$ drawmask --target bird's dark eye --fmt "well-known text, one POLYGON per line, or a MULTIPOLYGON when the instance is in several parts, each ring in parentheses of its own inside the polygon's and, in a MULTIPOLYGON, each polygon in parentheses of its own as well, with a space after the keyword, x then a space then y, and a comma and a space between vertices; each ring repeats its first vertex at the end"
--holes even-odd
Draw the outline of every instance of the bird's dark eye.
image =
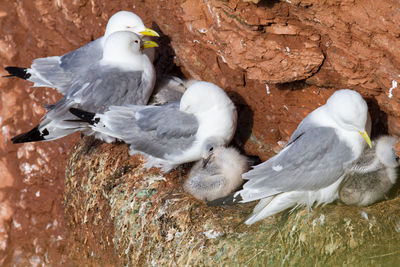
POLYGON ((140 41, 136 40, 133 42, 137 43, 140 41))
POLYGON ((208 150, 211 152, 212 152, 214 148, 212 147, 208 150))

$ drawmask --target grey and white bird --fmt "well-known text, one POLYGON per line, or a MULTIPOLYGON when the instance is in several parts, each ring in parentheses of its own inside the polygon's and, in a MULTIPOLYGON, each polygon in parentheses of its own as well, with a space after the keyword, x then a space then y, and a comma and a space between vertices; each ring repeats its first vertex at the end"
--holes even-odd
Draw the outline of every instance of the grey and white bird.
POLYGON ((215 147, 213 144, 206 143, 203 152, 203 159, 194 164, 189 173, 189 175, 183 186, 184 191, 192 195, 196 198, 203 201, 210 201, 224 197, 235 191, 243 183, 242 174, 248 170, 249 166, 247 158, 239 153, 235 148, 220 146, 215 147))
POLYGON ((389 136, 382 136, 377 140, 372 148, 366 149, 358 160, 353 165, 349 171, 345 175, 342 183, 339 188, 339 196, 341 201, 348 205, 365 206, 370 205, 380 200, 384 199, 386 195, 396 182, 399 174, 398 172, 399 160, 395 153, 394 146, 399 140, 398 138, 389 136))
POLYGON ((57 139, 79 130, 79 123, 76 122, 76 118, 68 110, 73 107, 93 111, 104 112, 110 105, 119 105, 130 104, 145 105, 148 101, 153 89, 155 81, 155 72, 154 67, 147 56, 142 53, 145 48, 158 46, 155 42, 149 41, 142 41, 140 37, 134 33, 127 31, 121 31, 112 33, 107 39, 104 47, 103 58, 98 62, 87 66, 87 69, 83 71, 82 75, 75 80, 62 99, 55 104, 49 107, 49 112, 43 117, 42 122, 30 131, 12 138, 13 143, 19 143, 57 139))
MULTIPOLYGON (((360 157, 364 147, 364 139, 371 147, 371 142, 365 129, 366 125, 368 107, 362 96, 353 90, 337 90, 328 100, 326 104, 313 111, 301 122, 284 149, 267 161, 254 167, 242 176, 247 180, 242 189, 231 196, 230 201, 236 203, 243 203, 260 200, 250 217, 244 222, 249 225, 286 209, 303 205, 310 207, 315 203, 319 204, 333 202, 338 196, 338 188, 342 180, 345 170, 360 157)), ((227 201, 219 200, 220 205, 227 201)))
POLYGON ((103 114, 96 114, 74 109, 69 110, 75 115, 84 121, 89 122, 88 126, 94 131, 103 134, 103 140, 108 142, 118 139, 130 145, 130 154, 141 153, 147 160, 145 167, 149 168, 153 166, 162 167, 163 171, 168 171, 180 164, 200 160, 205 144, 210 143, 217 145, 224 145, 230 142, 236 129, 237 114, 234 104, 222 89, 214 84, 207 82, 196 82, 187 89, 181 99, 180 103, 174 103, 161 106, 140 106, 136 105, 118 106, 112 106, 103 114))
MULTIPOLYGON (((56 88, 61 94, 67 94, 67 90, 69 90, 75 80, 83 73, 85 73, 88 66, 95 63, 99 63, 102 59, 104 52, 104 48, 107 42, 108 37, 115 32, 120 31, 130 31, 140 36, 160 36, 154 30, 146 28, 139 16, 131 12, 125 11, 120 11, 113 15, 109 20, 107 24, 104 36, 97 39, 75 50, 61 56, 56 56, 34 59, 30 68, 13 67, 11 66, 5 68, 9 73, 8 77, 18 77, 30 81, 34 83, 33 87, 49 87, 56 88)), ((154 56, 152 49, 147 49, 150 58, 154 56)))
POLYGON ((149 101, 148 105, 162 105, 179 101, 188 87, 198 81, 193 79, 180 79, 179 77, 167 75, 161 78, 157 81, 152 95, 149 101))

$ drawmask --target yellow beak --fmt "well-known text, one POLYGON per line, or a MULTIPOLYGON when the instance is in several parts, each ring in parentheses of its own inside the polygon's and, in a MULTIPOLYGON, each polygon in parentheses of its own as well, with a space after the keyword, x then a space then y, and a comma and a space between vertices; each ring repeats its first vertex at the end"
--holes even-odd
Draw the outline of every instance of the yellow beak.
POLYGON ((158 44, 156 42, 152 41, 144 41, 142 46, 143 48, 144 49, 154 47, 158 47, 158 44))
POLYGON ((151 36, 160 37, 160 35, 155 31, 151 29, 147 28, 145 28, 145 30, 140 32, 140 34, 147 36, 151 36))
POLYGON ((359 131, 360 134, 365 140, 371 149, 372 147, 372 143, 369 136, 368 137, 368 133, 365 131, 363 132, 359 131))

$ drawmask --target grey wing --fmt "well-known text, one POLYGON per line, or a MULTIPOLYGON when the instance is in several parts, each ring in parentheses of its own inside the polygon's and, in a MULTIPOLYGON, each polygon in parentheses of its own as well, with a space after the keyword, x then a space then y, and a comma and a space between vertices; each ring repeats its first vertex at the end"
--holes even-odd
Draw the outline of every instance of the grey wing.
POLYGON ((280 192, 317 190, 325 187, 333 183, 343 174, 345 170, 351 163, 352 155, 352 151, 344 142, 340 141, 333 128, 325 127, 318 127, 304 132, 298 136, 283 150, 279 154, 267 161, 257 166, 252 170, 244 174, 243 178, 249 180, 244 186, 240 194, 245 201, 245 197, 256 199, 264 198, 280 192))
POLYGON ((102 57, 102 46, 99 38, 98 39, 76 50, 70 52, 60 57, 56 56, 43 58, 34 59, 30 72, 33 74, 29 80, 35 83, 35 86, 55 87, 60 93, 65 94, 68 89, 76 78, 84 72, 92 64, 99 61, 102 57))
MULTIPOLYGON (((45 116, 40 124, 40 129, 45 129, 54 135, 55 138, 67 134, 67 133, 84 129, 83 123, 78 121, 69 111, 70 108, 76 108, 91 112, 102 112, 107 109, 110 105, 120 105, 139 102, 139 105, 143 103, 142 97, 142 92, 139 91, 141 87, 141 72, 122 72, 118 69, 112 68, 108 68, 97 71, 90 69, 86 75, 82 75, 70 88, 62 99, 49 108, 49 112, 45 116)), ((54 136, 48 136, 50 139, 54 136)))
POLYGON ((310 116, 305 117, 293 133, 287 145, 288 146, 292 143, 298 138, 306 132, 311 129, 315 128, 315 124, 310 121, 310 116))
POLYGON ((175 136, 178 137, 182 137, 189 136, 193 134, 197 131, 198 125, 197 120, 193 119, 195 117, 184 112, 179 111, 176 104, 168 105, 162 108, 156 107, 152 107, 146 108, 140 111, 136 114, 137 124, 142 130, 147 131, 155 131, 158 137, 171 137, 175 136))
POLYGON ((77 74, 81 74, 89 65, 102 59, 103 55, 103 47, 101 43, 103 36, 79 48, 64 55, 60 59, 60 66, 63 70, 77 72, 77 74))
POLYGON ((149 85, 142 83, 142 72, 138 71, 122 71, 118 68, 114 67, 100 67, 96 63, 86 74, 81 76, 71 87, 68 91, 65 97, 74 101, 79 104, 79 108, 92 112, 102 112, 112 105, 119 105, 134 104, 145 105, 151 92, 151 88, 149 85))
POLYGON ((169 105, 165 106, 146 107, 140 106, 114 107, 100 117, 100 121, 103 121, 104 126, 98 126, 95 130, 100 131, 120 139, 131 145, 132 149, 143 152, 155 157, 162 158, 168 154, 179 154, 193 144, 198 128, 198 121, 193 115, 182 112, 177 108, 177 105, 169 105))

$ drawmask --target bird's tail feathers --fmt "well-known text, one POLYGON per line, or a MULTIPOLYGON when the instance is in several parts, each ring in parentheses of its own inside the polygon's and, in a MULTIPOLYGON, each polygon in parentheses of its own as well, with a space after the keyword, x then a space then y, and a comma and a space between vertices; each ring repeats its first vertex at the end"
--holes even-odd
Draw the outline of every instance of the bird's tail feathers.
POLYGON ((99 118, 95 118, 96 114, 97 113, 88 112, 80 109, 74 108, 70 108, 69 111, 74 115, 79 118, 83 121, 88 123, 91 125, 97 124, 98 123, 100 119, 99 118))
POLYGON ((114 141, 117 139, 123 139, 122 136, 108 127, 104 121, 104 118, 107 116, 103 114, 98 114, 81 110, 76 108, 70 108, 69 111, 74 115, 79 118, 85 123, 86 123, 86 128, 88 123, 90 128, 90 129, 94 131, 97 139, 100 139, 104 141, 109 143, 114 141))
POLYGON ((70 120, 58 121, 46 120, 41 123, 29 131, 18 135, 10 139, 14 144, 18 143, 22 143, 44 141, 48 141, 58 139, 78 131, 84 131, 88 130, 87 123, 83 123, 79 121, 74 121, 70 120))
POLYGON ((41 132, 39 129, 39 125, 29 131, 18 135, 11 138, 11 140, 14 144, 21 143, 32 142, 41 141, 45 140, 45 136, 48 135, 48 132, 45 128, 45 131, 41 132))
POLYGON ((10 74, 8 75, 2 76, 7 78, 12 77, 17 77, 25 80, 31 77, 31 74, 29 73, 27 68, 12 66, 8 66, 4 69, 10 74))
POLYGON ((297 204, 297 199, 295 195, 290 194, 293 192, 284 193, 277 195, 262 199, 256 206, 253 211, 253 212, 245 222, 245 224, 250 225, 256 222, 278 213, 294 206, 297 204))

